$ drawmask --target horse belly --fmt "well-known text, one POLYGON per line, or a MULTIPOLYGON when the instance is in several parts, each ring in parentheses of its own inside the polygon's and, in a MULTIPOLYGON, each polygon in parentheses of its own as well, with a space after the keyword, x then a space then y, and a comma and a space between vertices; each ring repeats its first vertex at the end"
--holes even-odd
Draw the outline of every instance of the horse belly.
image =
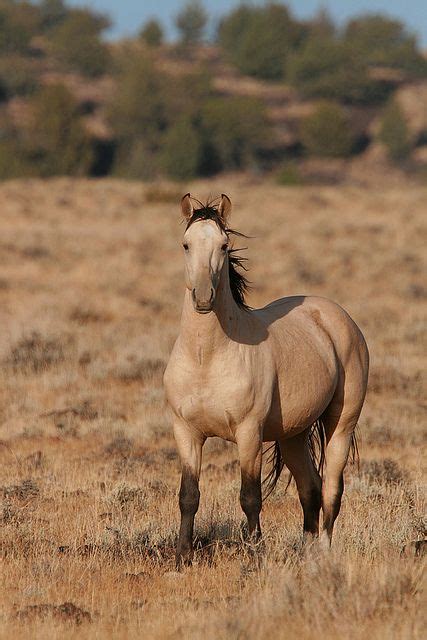
POLYGON ((329 404, 335 391, 337 382, 337 372, 331 372, 328 367, 317 363, 317 366, 312 370, 316 371, 316 375, 299 376, 295 374, 285 376, 284 380, 280 380, 273 398, 272 405, 264 427, 264 441, 270 441, 282 437, 293 437, 310 426, 320 417, 329 404))

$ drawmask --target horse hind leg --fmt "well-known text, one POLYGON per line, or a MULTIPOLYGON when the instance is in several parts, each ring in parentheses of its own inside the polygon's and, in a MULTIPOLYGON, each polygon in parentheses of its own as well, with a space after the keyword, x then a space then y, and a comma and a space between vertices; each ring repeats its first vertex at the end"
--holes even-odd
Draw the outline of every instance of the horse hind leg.
POLYGON ((357 449, 355 431, 365 398, 368 377, 369 363, 369 356, 366 344, 359 331, 353 334, 354 341, 352 350, 341 362, 336 389, 330 403, 321 418, 324 428, 326 440, 325 460, 322 487, 322 501, 323 521, 321 538, 326 547, 331 545, 334 524, 339 513, 344 489, 344 471, 352 445, 357 449))
POLYGON ((320 476, 316 469, 310 454, 308 438, 309 431, 307 430, 289 439, 281 439, 280 444, 281 452, 285 463, 295 480, 300 501, 303 511, 304 518, 303 527, 303 536, 305 542, 319 535, 319 519, 321 504, 321 488, 322 484, 320 476))
POLYGON ((322 418, 326 439, 325 461, 322 488, 322 501, 323 521, 321 539, 323 544, 327 547, 331 545, 333 530, 335 522, 340 510, 342 497, 344 489, 344 471, 351 447, 357 447, 355 431, 362 406, 364 397, 364 393, 362 397, 357 403, 350 407, 339 400, 331 403, 322 418))

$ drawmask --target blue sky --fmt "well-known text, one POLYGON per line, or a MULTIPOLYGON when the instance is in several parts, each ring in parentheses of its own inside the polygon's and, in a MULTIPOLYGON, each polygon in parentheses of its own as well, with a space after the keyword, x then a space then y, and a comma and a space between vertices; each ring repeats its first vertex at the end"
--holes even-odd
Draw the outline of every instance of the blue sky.
MULTIPOLYGON (((313 15, 320 6, 326 7, 338 22, 345 21, 348 17, 365 12, 383 12, 399 18, 405 22, 411 30, 417 33, 423 46, 427 47, 427 0, 291 0, 286 3, 297 17, 304 18, 313 15)), ((161 20, 170 34, 173 34, 173 18, 185 2, 178 0, 68 0, 70 5, 84 5, 105 12, 109 13, 114 22, 113 36, 131 35, 137 31, 141 24, 149 18, 155 17, 161 20)), ((241 3, 241 0, 204 0, 204 5, 212 17, 216 18, 241 3)))

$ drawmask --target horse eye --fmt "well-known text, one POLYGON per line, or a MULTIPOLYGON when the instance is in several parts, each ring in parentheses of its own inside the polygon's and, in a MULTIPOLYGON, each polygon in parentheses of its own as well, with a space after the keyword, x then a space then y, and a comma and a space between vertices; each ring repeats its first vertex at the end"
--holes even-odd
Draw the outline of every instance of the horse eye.
POLYGON ((221 249, 224 253, 228 248, 228 244, 226 243, 222 245, 221 249))
POLYGON ((187 251, 189 250, 189 248, 188 244, 184 243, 183 246, 184 250, 187 251))

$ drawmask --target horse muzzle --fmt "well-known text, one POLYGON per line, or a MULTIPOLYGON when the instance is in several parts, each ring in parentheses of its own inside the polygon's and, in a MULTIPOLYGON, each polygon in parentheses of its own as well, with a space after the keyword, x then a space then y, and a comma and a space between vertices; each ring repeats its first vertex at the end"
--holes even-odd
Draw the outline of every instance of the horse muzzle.
POLYGON ((196 312, 201 314, 205 314, 211 312, 213 308, 213 304, 215 299, 215 291, 212 286, 209 292, 201 295, 197 292, 195 288, 192 289, 192 295, 193 305, 196 312))

